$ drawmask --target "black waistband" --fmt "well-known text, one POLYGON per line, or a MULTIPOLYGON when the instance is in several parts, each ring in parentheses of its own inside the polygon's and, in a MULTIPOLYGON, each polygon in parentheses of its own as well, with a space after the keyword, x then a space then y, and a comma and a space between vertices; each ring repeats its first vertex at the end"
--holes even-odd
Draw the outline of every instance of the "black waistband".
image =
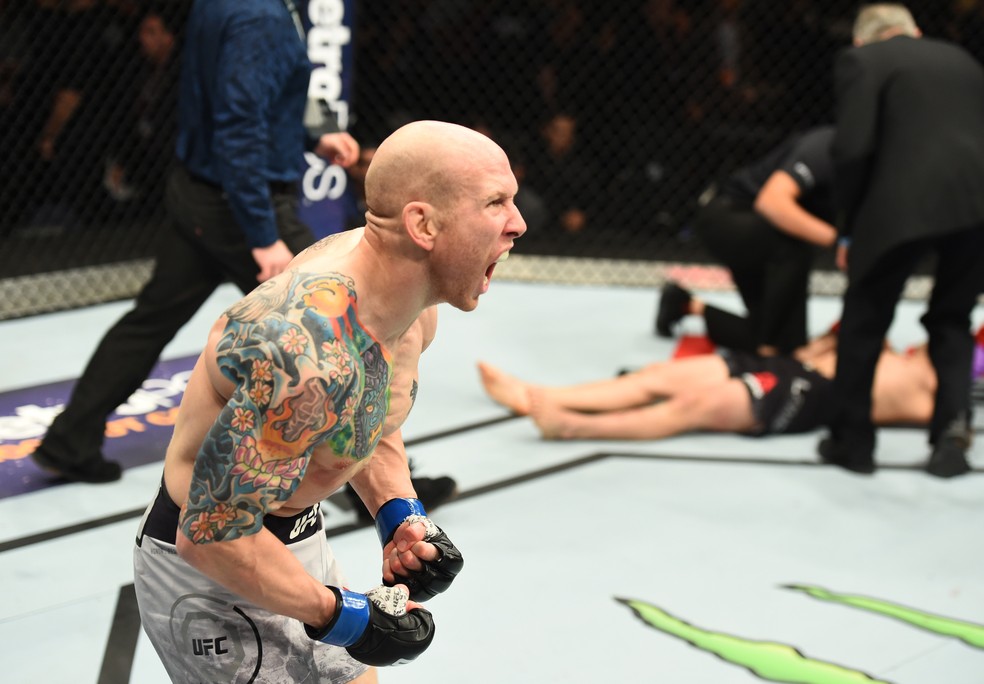
MULTIPOLYGON (((319 505, 316 504, 291 517, 271 515, 264 516, 263 525, 285 544, 296 543, 312 536, 322 530, 322 522, 319 505)), ((139 545, 143 535, 167 543, 175 545, 180 509, 171 498, 162 484, 137 541, 139 545)))

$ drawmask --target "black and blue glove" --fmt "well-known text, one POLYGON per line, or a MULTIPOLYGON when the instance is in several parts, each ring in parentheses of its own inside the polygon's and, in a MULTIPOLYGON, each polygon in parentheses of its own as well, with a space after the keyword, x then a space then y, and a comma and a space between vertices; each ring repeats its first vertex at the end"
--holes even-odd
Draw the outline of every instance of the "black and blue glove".
POLYGON ((319 629, 305 624, 306 633, 313 639, 329 644, 344 647, 351 657, 370 666, 385 666, 402 664, 412 661, 427 649, 434 637, 434 621, 430 612, 421 608, 406 610, 408 595, 399 588, 380 586, 364 594, 329 586, 335 595, 336 607, 332 620, 324 627, 319 629))
POLYGON ((448 589, 455 577, 463 567, 463 558, 460 552, 443 531, 429 519, 422 504, 418 499, 408 498, 397 498, 388 501, 380 507, 375 519, 375 525, 383 547, 392 540, 396 530, 403 522, 422 522, 427 529, 423 540, 436 546, 439 552, 438 559, 431 561, 421 560, 422 568, 405 575, 397 575, 397 583, 405 584, 410 592, 410 599, 416 601, 424 601, 448 589))

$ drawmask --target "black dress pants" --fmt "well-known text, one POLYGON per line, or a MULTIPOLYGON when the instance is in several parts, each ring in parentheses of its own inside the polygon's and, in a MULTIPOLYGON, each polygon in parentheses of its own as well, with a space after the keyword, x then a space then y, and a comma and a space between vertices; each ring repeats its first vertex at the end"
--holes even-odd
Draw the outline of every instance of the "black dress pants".
MULTIPOLYGON (((245 293, 256 287, 259 269, 219 187, 195 179, 178 165, 169 173, 166 190, 166 203, 169 219, 158 237, 153 274, 137 297, 134 308, 122 317, 104 336, 75 386, 69 402, 53 422, 42 442, 41 448, 60 461, 67 463, 86 461, 101 452, 107 416, 137 390, 153 368, 165 346, 192 317, 220 284, 227 280, 234 283, 245 293)), ((280 237, 295 254, 314 242, 313 233, 297 217, 297 193, 292 187, 278 187, 272 190, 280 237)))
POLYGON ((716 344, 755 353, 760 345, 775 346, 780 353, 789 353, 807 342, 807 307, 810 275, 815 255, 814 247, 777 229, 747 204, 719 195, 700 210, 695 220, 695 231, 710 254, 729 269, 747 311, 747 326, 743 328, 735 318, 718 309, 709 308, 705 316, 709 336, 716 344))
POLYGON ((849 284, 844 296, 839 335, 837 367, 834 384, 837 409, 831 425, 831 435, 848 457, 869 458, 875 448, 875 429, 871 421, 872 389, 877 361, 906 281, 926 253, 935 252, 937 256, 933 290, 921 321, 928 334, 930 358, 938 378, 934 410, 929 430, 929 440, 933 445, 946 430, 957 428, 969 433, 974 340, 971 329, 971 313, 984 286, 984 227, 904 244, 890 250, 879 258, 871 269, 857 277, 849 272, 849 284))

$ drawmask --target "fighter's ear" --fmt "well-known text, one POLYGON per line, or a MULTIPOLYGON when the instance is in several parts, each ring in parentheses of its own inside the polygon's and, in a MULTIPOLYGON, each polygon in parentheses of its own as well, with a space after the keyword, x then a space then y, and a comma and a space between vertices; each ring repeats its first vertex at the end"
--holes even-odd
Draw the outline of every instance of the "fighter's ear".
POLYGON ((432 204, 420 201, 411 201, 404 206, 402 215, 404 227, 411 240, 420 247, 428 251, 432 250, 438 231, 434 219, 435 213, 432 204))

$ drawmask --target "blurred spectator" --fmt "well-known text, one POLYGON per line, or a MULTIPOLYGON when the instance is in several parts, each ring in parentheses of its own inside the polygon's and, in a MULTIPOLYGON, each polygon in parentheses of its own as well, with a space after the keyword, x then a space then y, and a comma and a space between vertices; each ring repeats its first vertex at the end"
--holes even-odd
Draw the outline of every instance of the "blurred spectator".
POLYGON ((626 23, 622 49, 625 54, 621 59, 627 66, 628 84, 623 95, 627 100, 627 107, 641 117, 641 123, 650 130, 665 130, 667 126, 680 120, 684 112, 684 103, 698 95, 700 88, 707 88, 706 77, 709 61, 708 43, 695 34, 693 21, 688 11, 673 0, 643 0, 637 13, 631 15, 626 23))
POLYGON ((489 18, 478 44, 477 71, 485 87, 477 90, 473 116, 480 116, 500 131, 516 131, 524 128, 534 112, 542 111, 544 105, 537 83, 537 75, 545 42, 545 29, 549 16, 549 9, 545 2, 530 2, 526 0, 492 0, 486 4, 489 8, 489 18))
POLYGON ((758 123, 792 129, 817 125, 830 119, 832 104, 832 84, 830 67, 836 51, 843 41, 832 35, 817 0, 792 0, 778 4, 771 0, 745 0, 743 14, 747 27, 746 51, 749 61, 755 64, 759 90, 771 100, 772 105, 760 108, 761 118, 758 123))
POLYGON ((36 0, 15 13, 8 9, 2 14, 5 25, 3 47, 12 57, 13 80, 10 86, 10 101, 4 113, 4 124, 0 129, 0 195, 2 201, 3 233, 8 234, 18 227, 47 192, 42 186, 42 167, 36 144, 50 104, 51 89, 48 83, 56 68, 63 27, 58 0, 36 0), (18 36, 33 36, 33 40, 23 39, 19 45, 16 41, 18 36))
POLYGON ((67 199, 78 219, 84 222, 90 218, 85 210, 91 206, 90 198, 102 174, 102 156, 113 127, 107 124, 129 86, 131 56, 129 42, 120 40, 120 34, 127 30, 127 15, 119 13, 95 0, 69 0, 52 35, 54 59, 46 79, 52 85, 43 124, 36 140, 36 151, 43 168, 41 183, 48 188, 57 187, 60 191, 49 196, 67 199))
POLYGON ((420 118, 436 118, 452 121, 462 120, 471 113, 471 103, 486 86, 485 81, 475 78, 480 51, 478 37, 488 23, 488 6, 479 0, 430 0, 420 3, 412 40, 414 44, 421 43, 428 47, 415 52, 417 87, 409 90, 408 95, 413 98, 416 116, 420 118))
MULTIPOLYGON (((712 58, 713 82, 701 104, 703 116, 718 124, 727 124, 732 131, 732 135, 741 135, 741 128, 760 125, 768 119, 776 92, 775 84, 764 77, 761 69, 754 59, 755 52, 749 49, 749 27, 745 15, 746 0, 716 0, 714 9, 709 16, 705 29, 711 37, 713 48, 712 58)), ((795 50, 804 49, 798 45, 795 50)))
POLYGON ((139 59, 130 97, 115 138, 109 142, 103 186, 115 202, 128 202, 135 199, 142 215, 159 211, 163 197, 161 180, 173 156, 176 127, 178 68, 177 29, 173 20, 158 9, 151 9, 144 14, 138 26, 139 59))
POLYGON ((743 75, 744 41, 744 28, 739 18, 742 0, 717 0, 716 7, 717 14, 714 27, 714 42, 716 46, 717 64, 717 76, 719 84, 725 89, 730 90, 737 87, 742 80, 743 75))
POLYGON ((595 99, 589 87, 585 87, 583 78, 594 57, 591 44, 591 31, 587 23, 584 9, 578 0, 554 0, 551 4, 552 12, 549 17, 545 33, 545 41, 542 47, 540 67, 536 76, 541 100, 549 110, 571 110, 580 111, 580 106, 595 99))
POLYGON ((716 86, 713 76, 713 44, 703 22, 699 21, 690 4, 669 0, 642 0, 625 22, 620 40, 625 81, 615 98, 620 110, 614 115, 625 120, 624 126, 601 127, 606 144, 605 157, 619 159, 608 190, 613 198, 611 220, 626 231, 643 229, 663 239, 672 232, 688 206, 688 199, 697 195, 701 185, 711 172, 706 166, 719 157, 719 150, 704 150, 706 135, 699 129, 705 116, 705 99, 716 86))
POLYGON ((578 119, 570 113, 560 112, 550 117, 541 127, 539 141, 530 157, 529 174, 529 184, 545 199, 550 217, 542 237, 556 241, 560 245, 586 230, 591 218, 591 210, 595 199, 594 185, 598 180, 597 170, 583 153, 578 132, 578 119))
POLYGON ((353 134, 358 139, 381 139, 391 131, 416 118, 417 98, 426 96, 419 81, 421 53, 418 47, 420 8, 426 0, 406 0, 398 3, 390 3, 376 12, 356 11, 352 40, 356 57, 353 62, 353 103, 372 103, 372 106, 361 107, 353 122, 353 134), (386 84, 384 93, 380 92, 380 84, 386 84))
POLYGON ((944 24, 945 35, 951 40, 961 45, 979 61, 984 62, 984 4, 979 0, 951 0, 950 5, 950 12, 944 24))

